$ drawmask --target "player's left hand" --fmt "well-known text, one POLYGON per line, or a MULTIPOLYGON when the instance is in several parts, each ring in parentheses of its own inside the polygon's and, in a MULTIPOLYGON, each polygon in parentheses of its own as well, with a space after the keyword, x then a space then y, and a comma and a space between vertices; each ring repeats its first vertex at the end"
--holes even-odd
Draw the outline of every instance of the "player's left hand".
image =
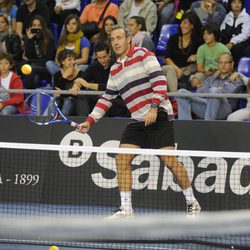
POLYGON ((145 125, 146 126, 148 126, 156 122, 157 117, 157 113, 158 109, 156 108, 152 108, 152 106, 146 115, 144 119, 145 125))

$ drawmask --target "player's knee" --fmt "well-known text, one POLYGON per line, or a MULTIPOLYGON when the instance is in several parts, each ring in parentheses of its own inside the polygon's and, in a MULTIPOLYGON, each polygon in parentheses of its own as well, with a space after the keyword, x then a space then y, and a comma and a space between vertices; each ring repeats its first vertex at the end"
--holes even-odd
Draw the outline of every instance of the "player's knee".
POLYGON ((161 156, 161 160, 164 162, 165 166, 167 166, 171 171, 176 165, 176 158, 173 156, 161 156))
POLYGON ((133 158, 131 155, 127 154, 117 154, 116 157, 116 162, 118 167, 125 167, 131 164, 131 162, 133 158))

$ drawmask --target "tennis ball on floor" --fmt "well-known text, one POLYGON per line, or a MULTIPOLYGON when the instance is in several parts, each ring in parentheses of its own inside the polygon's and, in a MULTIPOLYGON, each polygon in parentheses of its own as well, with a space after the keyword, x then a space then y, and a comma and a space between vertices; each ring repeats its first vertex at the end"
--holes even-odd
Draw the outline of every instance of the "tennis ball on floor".
POLYGON ((48 249, 51 250, 58 250, 60 249, 56 246, 52 246, 48 249))
POLYGON ((24 64, 21 68, 22 73, 26 75, 27 75, 31 74, 32 70, 32 67, 28 64, 24 64))

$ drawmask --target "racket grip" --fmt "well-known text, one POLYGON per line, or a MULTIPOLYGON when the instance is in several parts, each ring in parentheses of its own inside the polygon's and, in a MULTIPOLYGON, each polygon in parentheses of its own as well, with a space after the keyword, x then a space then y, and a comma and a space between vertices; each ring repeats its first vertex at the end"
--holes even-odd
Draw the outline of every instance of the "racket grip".
POLYGON ((70 125, 75 128, 79 129, 80 127, 80 125, 74 122, 71 122, 70 125))

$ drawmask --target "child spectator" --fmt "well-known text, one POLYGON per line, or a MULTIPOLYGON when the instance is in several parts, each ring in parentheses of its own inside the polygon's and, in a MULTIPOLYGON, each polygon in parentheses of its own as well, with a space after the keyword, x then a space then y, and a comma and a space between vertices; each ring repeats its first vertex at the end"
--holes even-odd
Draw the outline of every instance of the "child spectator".
MULTIPOLYGON (((23 87, 21 79, 16 73, 11 70, 13 66, 14 61, 13 61, 11 56, 6 53, 0 53, 0 89, 2 90, 17 89, 22 89, 23 87)), ((0 95, 0 115, 10 115, 23 112, 22 111, 23 104, 24 100, 24 96, 23 93, 11 93, 1 92, 0 95)))

